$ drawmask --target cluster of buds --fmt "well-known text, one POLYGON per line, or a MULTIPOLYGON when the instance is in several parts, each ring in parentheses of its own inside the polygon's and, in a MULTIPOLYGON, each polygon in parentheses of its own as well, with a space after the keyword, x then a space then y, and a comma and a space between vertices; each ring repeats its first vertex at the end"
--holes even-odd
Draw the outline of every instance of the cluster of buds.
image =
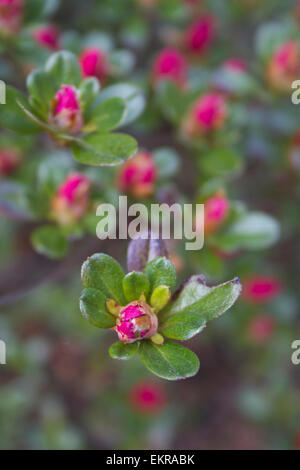
POLYGON ((153 194, 157 175, 157 168, 155 162, 151 153, 146 151, 141 151, 133 157, 125 162, 123 166, 120 169, 117 175, 117 186, 119 190, 130 194, 135 197, 140 198, 148 197, 153 194))
POLYGON ((213 41, 215 37, 216 29, 216 25, 215 18, 210 15, 204 15, 196 20, 191 24, 188 27, 184 34, 184 43, 186 50, 190 53, 194 55, 202 55, 206 52, 213 41))
POLYGON ((81 219, 88 209, 89 199, 89 193, 91 182, 87 176, 79 173, 72 173, 67 178, 60 186, 52 199, 51 206, 51 212, 53 219, 62 225, 69 225, 81 219))
POLYGON ((264 303, 272 300, 280 294, 282 290, 282 284, 279 279, 269 276, 258 275, 250 278, 246 279, 243 285, 243 296, 246 301, 253 303, 264 303))
POLYGON ((221 93, 206 93, 197 99, 197 101, 193 104, 183 122, 182 127, 183 133, 190 137, 200 137, 207 134, 207 133, 221 129, 224 125, 228 115, 226 99, 221 93))
POLYGON ((60 46, 60 34, 58 30, 55 26, 50 25, 46 25, 38 28, 35 28, 32 33, 33 38, 34 38, 38 45, 51 50, 54 51, 58 50, 60 46))
POLYGON ((162 285, 153 290, 150 300, 150 304, 146 303, 146 298, 144 294, 141 295, 139 299, 131 302, 125 306, 121 306, 111 299, 107 299, 106 303, 108 311, 116 317, 116 325, 112 328, 117 334, 120 341, 126 343, 133 343, 140 340, 146 339, 150 339, 157 344, 163 344, 164 340, 163 336, 157 332, 158 328, 158 322, 157 313, 165 307, 171 296, 170 288, 166 286, 162 285))
POLYGON ((229 209, 229 202, 225 194, 221 190, 215 194, 207 199, 204 203, 204 226, 196 227, 197 232, 203 231, 205 236, 213 234, 219 229, 226 219, 228 215, 229 209))
POLYGON ((83 120, 82 111, 80 107, 79 92, 76 88, 70 85, 62 85, 56 94, 53 100, 49 119, 51 124, 60 130, 64 132, 68 132, 74 135, 78 134, 81 130, 83 126, 83 120))
POLYGON ((22 24, 24 9, 24 0, 0 0, 0 35, 7 36, 11 36, 16 34, 20 29, 22 24))
POLYGON ((188 66, 187 61, 185 57, 180 51, 173 47, 167 47, 161 51, 156 57, 154 62, 153 67, 152 73, 153 81, 156 84, 164 80, 169 80, 173 82, 180 87, 184 87, 187 79, 187 72, 188 66))
POLYGON ((271 87, 278 91, 283 92, 291 90, 291 83, 295 80, 299 78, 300 72, 300 48, 298 42, 293 39, 282 44, 274 53, 268 65, 267 72, 267 77, 271 87))
POLYGON ((102 85, 105 82, 110 72, 110 68, 108 60, 106 53, 99 48, 94 47, 90 47, 83 50, 79 58, 79 61, 83 77, 85 78, 90 77, 96 77, 102 85))
POLYGON ((131 389, 129 393, 129 401, 132 407, 136 410, 142 413, 159 413, 164 407, 166 402, 166 398, 164 390, 160 385, 153 382, 142 381, 135 384, 131 389))
POLYGON ((259 315, 253 319, 250 323, 248 327, 248 333, 251 340, 256 343, 261 343, 267 341, 273 334, 276 326, 273 318, 267 315, 259 315))
POLYGON ((0 175, 2 176, 6 176, 12 173, 19 165, 21 161, 21 157, 19 153, 19 152, 14 149, 10 148, 3 148, 1 149, 0 150, 0 175))

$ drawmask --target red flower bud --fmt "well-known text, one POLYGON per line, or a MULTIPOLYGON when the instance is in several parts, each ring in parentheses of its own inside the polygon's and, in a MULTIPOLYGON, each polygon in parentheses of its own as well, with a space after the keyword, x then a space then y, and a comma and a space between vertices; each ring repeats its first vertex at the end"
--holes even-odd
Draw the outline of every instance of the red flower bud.
POLYGON ((139 301, 133 301, 121 310, 116 323, 116 331, 120 341, 127 343, 131 343, 144 338, 149 338, 157 332, 158 324, 157 316, 152 311, 147 303, 139 301))
POLYGON ((95 47, 91 47, 84 50, 81 54, 79 58, 79 62, 81 67, 83 77, 96 77, 102 84, 106 79, 109 74, 110 70, 107 55, 100 49, 95 47))
POLYGON ((262 342, 267 341, 271 337, 274 332, 275 328, 275 323, 274 319, 267 315, 260 315, 252 320, 248 328, 248 332, 251 339, 255 342, 262 342))
POLYGON ((16 34, 20 29, 23 20, 24 2, 23 0, 0 0, 0 35, 7 36, 16 34))
POLYGON ((52 111, 50 117, 50 122, 63 131, 73 134, 79 133, 83 125, 83 121, 82 112, 80 108, 79 99, 79 94, 78 90, 74 87, 70 85, 62 85, 58 92, 56 94, 52 104, 52 111))
POLYGON ((243 298, 252 303, 262 303, 270 301, 277 297, 281 292, 283 287, 281 282, 276 278, 267 276, 257 275, 244 281, 243 286, 243 298))
POLYGON ((9 148, 4 148, 0 149, 0 175, 5 176, 9 175, 11 173, 17 168, 20 163, 21 159, 20 154, 16 150, 9 148))
POLYGON ((126 161, 122 167, 121 167, 117 176, 117 185, 120 190, 129 193, 138 198, 146 197, 152 194, 154 190, 154 187, 157 175, 157 169, 152 155, 150 152, 142 151, 134 156, 134 157, 126 161))
POLYGON ((227 105, 225 97, 219 93, 208 93, 201 96, 191 108, 187 116, 183 122, 183 132, 191 137, 198 137, 211 131, 217 130, 223 127, 227 117, 227 105))
POLYGON ((181 52, 174 48, 169 47, 162 50, 156 57, 153 66, 153 72, 152 72, 154 83, 158 83, 159 81, 168 79, 172 81, 178 85, 182 87, 186 83, 187 70, 187 62, 185 56, 181 52))
POLYGON ((68 177, 60 186, 52 200, 52 216, 57 222, 63 225, 68 225, 80 219, 85 213, 88 207, 89 197, 89 191, 91 183, 90 179, 85 175, 78 173, 71 173, 68 177))
POLYGON ((184 39, 185 45, 188 51, 192 53, 201 55, 205 53, 213 41, 215 37, 216 27, 215 19, 210 15, 206 15, 194 21, 186 30, 184 39))
POLYGON ((166 401, 165 393, 163 389, 160 385, 150 382, 139 382, 134 385, 130 391, 129 396, 129 400, 133 408, 134 408, 143 413, 156 413, 160 412, 165 405, 166 401))
MULTIPOLYGON (((204 234, 207 235, 213 234, 223 223, 228 216, 229 206, 229 202, 227 198, 222 194, 216 194, 208 199, 204 203, 204 234)), ((199 226, 198 231, 203 230, 203 226, 199 226)))
POLYGON ((268 65, 267 74, 270 86, 279 91, 289 91, 291 88, 291 83, 295 80, 299 78, 300 72, 300 49, 297 41, 292 40, 284 43, 274 53, 268 65))
POLYGON ((41 46, 49 49, 54 51, 58 49, 59 47, 59 43, 60 37, 59 32, 55 26, 47 25, 42 27, 41 27, 34 30, 32 34, 37 43, 41 46))

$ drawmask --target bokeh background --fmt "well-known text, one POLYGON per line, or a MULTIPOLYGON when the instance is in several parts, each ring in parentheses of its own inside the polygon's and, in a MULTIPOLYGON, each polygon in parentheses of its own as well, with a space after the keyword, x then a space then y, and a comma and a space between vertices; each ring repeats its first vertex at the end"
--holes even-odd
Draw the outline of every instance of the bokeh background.
MULTIPOLYGON (((78 305, 81 288, 80 267, 88 255, 100 250, 116 257, 125 269, 127 241, 101 241, 91 235, 75 241, 68 256, 59 260, 51 260, 33 251, 29 236, 39 222, 15 220, 2 210, 0 217, 0 338, 7 343, 7 365, 0 365, 0 449, 300 449, 300 367, 291 363, 292 341, 300 339, 299 316, 299 235, 300 107, 291 103, 291 81, 300 78, 300 3, 292 0, 138 0, 65 1, 51 2, 50 15, 44 23, 55 25, 65 47, 78 52, 83 37, 92 31, 103 33, 115 43, 115 48, 130 51, 122 57, 122 75, 107 77, 106 84, 124 81, 140 86, 146 95, 146 107, 140 118, 126 130, 136 138, 140 147, 150 151, 167 146, 176 151, 181 167, 158 191, 156 199, 202 201, 209 185, 225 190, 228 200, 245 204, 250 210, 263 211, 279 221, 281 229, 280 239, 262 249, 240 249, 227 251, 215 245, 211 251, 206 248, 197 254, 185 252, 183 244, 173 244, 169 247, 181 281, 194 273, 205 272, 210 285, 239 275, 244 287, 243 296, 232 309, 188 343, 200 359, 200 371, 194 378, 177 382, 166 382, 148 373, 137 357, 129 361, 115 361, 108 356, 108 347, 115 339, 113 332, 104 332, 88 324, 81 316, 78 305), (216 159, 213 164, 201 166, 201 154, 210 149, 210 142, 192 146, 181 134, 181 127, 172 118, 172 106, 182 99, 180 90, 168 100, 166 92, 156 90, 154 83, 158 79, 153 64, 157 56, 166 46, 180 49, 189 64, 189 75, 184 86, 197 96, 199 90, 219 87, 231 103, 234 113, 227 129, 218 137, 225 149, 232 138, 239 157, 226 163, 216 159), (192 21, 206 16, 213 18, 213 32, 207 25, 195 50, 182 47, 182 38, 192 21), (222 63, 233 59, 233 70, 222 74, 222 63), (297 44, 281 50, 282 44, 297 44)), ((35 50, 29 48, 22 60, 3 48, 0 58, 0 78, 22 89, 28 67, 40 65, 49 52, 42 42, 35 50)), ((26 181, 36 162, 44 158, 40 141, 19 140, 6 131, 1 131, 1 139, 10 139, 23 158, 15 173, 1 174, 0 185, 7 180, 26 181)), ((108 169, 109 183, 114 190, 115 178, 108 169)), ((95 178, 101 178, 102 169, 95 171, 95 178)), ((41 144, 49 152, 48 141, 41 144)))

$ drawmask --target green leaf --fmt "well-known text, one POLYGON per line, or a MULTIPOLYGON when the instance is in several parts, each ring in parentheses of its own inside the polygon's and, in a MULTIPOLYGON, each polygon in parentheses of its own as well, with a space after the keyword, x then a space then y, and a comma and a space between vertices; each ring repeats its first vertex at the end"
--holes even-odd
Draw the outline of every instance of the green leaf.
POLYGON ((127 344, 120 342, 122 341, 117 341, 110 346, 109 351, 110 356, 115 359, 123 360, 127 360, 135 356, 138 351, 138 342, 127 344))
POLYGON ((86 109, 93 103, 100 91, 100 85, 98 80, 94 77, 90 77, 88 78, 87 78, 81 82, 79 90, 80 94, 80 102, 82 109, 86 109))
POLYGON ((107 311, 106 306, 106 297, 100 290, 92 288, 88 288, 83 290, 80 299, 80 309, 84 317, 93 325, 100 328, 110 328, 116 325, 116 318, 107 311))
POLYGON ((158 169, 158 175, 159 179, 164 179, 173 177, 177 172, 180 166, 180 162, 178 154, 173 149, 167 148, 159 148, 153 152, 155 162, 158 169))
POLYGON ((151 292, 157 287, 161 285, 166 285, 172 289, 175 285, 176 281, 176 271, 174 266, 172 262, 166 258, 162 257, 157 257, 150 262, 146 265, 145 272, 150 282, 150 288, 151 292))
POLYGON ((6 86, 6 104, 0 106, 0 124, 4 127, 21 134, 30 134, 40 132, 40 128, 28 118, 20 107, 18 103, 19 101, 25 107, 29 108, 29 104, 25 96, 20 92, 16 89, 10 86, 6 86))
POLYGON ((160 83, 158 87, 158 97, 159 105, 166 117, 173 122, 178 123, 181 121, 187 110, 188 104, 187 100, 185 95, 181 93, 176 85, 172 82, 167 80, 160 83))
POLYGON ((98 131, 102 132, 106 132, 116 128, 120 123, 124 114, 125 110, 125 105, 124 101, 120 98, 115 97, 106 100, 102 102, 92 109, 88 114, 86 120, 88 128, 92 126, 94 130, 98 129, 98 131))
POLYGON ((221 249, 225 251, 235 251, 241 249, 251 249, 256 250, 265 249, 271 246, 277 242, 280 236, 280 226, 276 219, 266 214, 258 212, 253 212, 245 215, 234 223, 224 232, 214 237, 213 242, 221 249))
POLYGON ((113 97, 117 97, 121 98, 125 101, 126 105, 126 111, 124 115, 121 123, 123 126, 128 125, 134 121, 143 111, 146 103, 145 98, 141 90, 137 87, 133 85, 125 83, 120 83, 107 87, 102 91, 97 100, 97 104, 109 98, 113 97))
POLYGON ((117 301, 121 305, 126 305, 126 301, 122 287, 122 282, 124 277, 124 273, 118 262, 108 255, 101 253, 97 253, 87 259, 82 266, 81 275, 83 286, 86 288, 92 288, 100 290, 107 298, 112 298, 117 301))
POLYGON ((93 165, 117 165, 122 163, 126 159, 136 153, 137 148, 137 144, 134 138, 124 134, 100 134, 96 133, 88 136, 81 140, 77 139, 77 143, 73 144, 72 147, 75 159, 81 163, 93 165))
POLYGON ((128 302, 140 299, 139 298, 143 293, 147 298, 150 288, 150 284, 148 279, 143 272, 134 272, 134 271, 127 274, 123 279, 123 290, 128 302))
POLYGON ((150 304, 153 308, 155 312, 156 313, 162 310, 167 304, 169 300, 171 295, 170 288, 167 286, 163 285, 159 285, 159 286, 155 288, 151 295, 150 304))
POLYGON ((49 110, 54 97, 57 90, 56 90, 52 79, 50 75, 45 71, 40 69, 34 71, 28 75, 27 80, 27 87, 30 94, 30 97, 34 104, 44 113, 48 113, 49 110))
POLYGON ((34 231, 31 236, 31 241, 33 246, 37 252, 50 258, 57 259, 62 257, 66 255, 68 251, 69 247, 68 242, 66 238, 57 226, 47 225, 39 228, 34 231))
POLYGON ((127 50, 116 50, 118 51, 113 51, 109 56, 109 58, 110 64, 113 70, 116 75, 121 76, 129 73, 132 69, 134 65, 135 59, 133 53, 127 50))
POLYGON ((60 51, 51 55, 46 63, 45 70, 50 75, 53 82, 53 86, 58 90, 61 85, 74 85, 75 87, 79 87, 82 77, 80 68, 77 57, 72 53, 68 51, 60 51))
POLYGON ((163 312, 159 331, 165 336, 172 339, 185 340, 191 338, 200 332, 205 326, 207 322, 219 316, 229 309, 234 304, 241 292, 241 285, 239 279, 237 278, 215 287, 210 288, 203 284, 203 282, 194 276, 181 291, 178 297, 171 305, 167 312, 163 312))
POLYGON ((219 148, 210 151, 202 155, 199 160, 202 168, 204 172, 215 177, 226 176, 227 174, 231 174, 240 170, 242 165, 241 159, 239 155, 234 151, 226 148, 224 149, 219 148))
POLYGON ((196 355, 190 350, 180 345, 167 340, 163 345, 157 345, 148 340, 143 340, 140 345, 139 352, 140 357, 145 366, 154 374, 162 378, 169 380, 177 380, 193 376, 198 372, 200 364, 196 355))

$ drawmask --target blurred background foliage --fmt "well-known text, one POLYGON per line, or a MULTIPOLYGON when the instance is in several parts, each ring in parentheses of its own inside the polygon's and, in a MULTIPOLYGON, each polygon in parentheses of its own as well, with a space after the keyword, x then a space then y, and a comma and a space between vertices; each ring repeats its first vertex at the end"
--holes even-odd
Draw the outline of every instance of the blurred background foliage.
MULTIPOLYGON (((139 97, 132 107, 143 114, 125 129, 138 140, 139 147, 154 153, 158 176, 150 196, 141 199, 145 202, 204 202, 216 194, 229 200, 230 212, 221 228, 207 235, 204 249, 198 252, 186 252, 182 243, 170 242, 169 250, 181 280, 194 273, 204 272, 211 284, 239 275, 244 286, 242 298, 226 315, 189 343, 201 361, 199 374, 188 380, 170 384, 149 375, 138 360, 118 362, 108 356, 107 350, 114 336, 92 327, 81 318, 79 310, 80 267, 85 258, 94 252, 104 251, 113 256, 125 267, 127 241, 100 241, 94 236, 95 219, 88 234, 74 231, 69 255, 57 261, 34 253, 30 241, 31 234, 46 218, 45 200, 63 180, 70 163, 67 151, 56 150, 46 138, 17 136, 1 130, 0 147, 14 149, 20 157, 12 172, 2 171, 0 182, 0 339, 7 343, 7 364, 0 367, 0 449, 300 449, 300 368, 291 363, 292 341, 300 338, 299 319, 299 216, 300 126, 298 106, 291 104, 291 81, 300 78, 300 3, 292 0, 79 0, 49 1, 25 0, 27 7, 23 28, 12 38, 1 38, 0 77, 22 90, 29 70, 43 64, 53 50, 33 38, 32 31, 44 24, 56 25, 59 42, 54 49, 63 48, 80 55, 85 48, 95 44, 107 53, 112 65, 103 85, 125 82, 141 88, 146 99, 139 97), (207 92, 221 93, 226 101, 228 117, 224 126, 208 137, 186 133, 186 119, 197 98, 207 92), (176 72, 163 81, 153 65, 165 47, 177 48, 188 63, 183 84, 178 83, 176 72), (202 31, 200 46, 193 49, 184 38, 192 21, 208 15, 216 25, 211 37, 202 31), (27 216, 34 194, 43 187, 34 219, 27 216), (296 52, 278 50, 291 41, 299 48, 296 52), (224 67, 225 62, 237 58, 243 62, 237 67, 224 67), (258 213, 264 217, 257 222, 248 218, 258 213), (14 193, 7 210, 7 192, 14 193), (25 197, 18 184, 27 188, 25 197), (53 167, 62 169, 53 175, 53 167)), ((123 190, 136 202, 138 193, 118 185, 118 169, 80 166, 80 170, 92 179, 97 200, 114 201, 123 190)))

